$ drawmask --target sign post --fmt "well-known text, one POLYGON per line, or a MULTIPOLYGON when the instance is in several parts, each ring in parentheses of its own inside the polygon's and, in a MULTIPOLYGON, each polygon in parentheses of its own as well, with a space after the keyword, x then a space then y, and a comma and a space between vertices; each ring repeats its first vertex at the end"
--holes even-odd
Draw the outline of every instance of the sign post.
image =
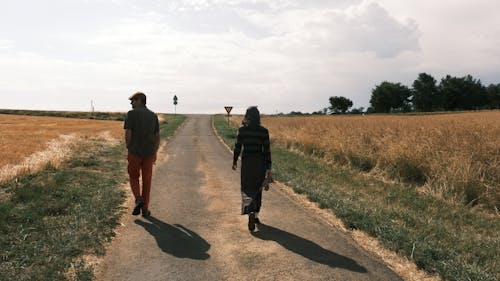
POLYGON ((173 98, 174 110, 174 114, 176 114, 176 106, 178 103, 178 99, 176 95, 175 94, 173 98))
POLYGON ((233 107, 234 106, 226 106, 224 107, 227 113, 228 127, 229 125, 229 121, 230 113, 233 107))

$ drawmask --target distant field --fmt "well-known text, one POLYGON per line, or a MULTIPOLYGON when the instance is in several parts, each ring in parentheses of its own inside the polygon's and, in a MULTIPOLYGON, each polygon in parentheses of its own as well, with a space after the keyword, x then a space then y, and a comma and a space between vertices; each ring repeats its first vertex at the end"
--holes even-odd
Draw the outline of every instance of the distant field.
POLYGON ((126 114, 119 112, 86 112, 64 111, 53 111, 31 110, 24 110, 4 109, 0 109, 0 114, 26 115, 33 116, 46 116, 55 117, 76 118, 85 119, 108 120, 112 120, 123 121, 126 114))
MULTIPOLYGON (((123 126, 121 122, 115 121, 103 121, 83 119, 71 119, 67 118, 0 114, 0 126, 1 130, 0 141, 0 145, 3 149, 0 152, 0 181, 4 179, 12 170, 12 165, 18 165, 28 157, 33 156, 28 162, 34 162, 39 161, 43 162, 56 161, 60 157, 64 157, 65 152, 69 147, 73 139, 99 136, 113 140, 117 140, 123 137, 123 126)), ((30 170, 29 166, 36 166, 36 163, 23 163, 22 165, 26 167, 30 170)))
MULTIPOLYGON (((407 116, 403 115, 330 116, 306 117, 266 117, 261 121, 270 131, 272 140, 292 149, 330 161, 344 165, 388 179, 400 181, 421 186, 421 190, 457 202, 474 205, 479 203, 491 209, 500 209, 500 111, 487 111, 452 114, 420 115, 407 116)), ((241 117, 233 117, 233 123, 240 123, 241 117)))

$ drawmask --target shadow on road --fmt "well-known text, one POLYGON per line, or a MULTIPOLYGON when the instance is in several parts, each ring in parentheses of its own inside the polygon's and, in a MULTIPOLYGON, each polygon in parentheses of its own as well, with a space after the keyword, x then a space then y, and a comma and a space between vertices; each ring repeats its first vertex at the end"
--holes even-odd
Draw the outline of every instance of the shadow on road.
POLYGON ((278 243, 287 249, 315 262, 327 265, 333 268, 343 268, 352 271, 361 273, 365 273, 368 271, 363 266, 359 265, 356 261, 323 248, 317 244, 311 241, 290 233, 268 225, 260 224, 258 232, 251 232, 253 236, 263 240, 271 240, 278 243))
POLYGON ((158 245, 162 250, 164 252, 179 258, 187 258, 199 260, 206 260, 211 256, 207 253, 211 246, 209 243, 197 234, 181 225, 177 224, 172 225, 159 220, 152 216, 146 218, 150 222, 146 222, 141 220, 135 220, 135 223, 142 226, 155 238, 158 245))

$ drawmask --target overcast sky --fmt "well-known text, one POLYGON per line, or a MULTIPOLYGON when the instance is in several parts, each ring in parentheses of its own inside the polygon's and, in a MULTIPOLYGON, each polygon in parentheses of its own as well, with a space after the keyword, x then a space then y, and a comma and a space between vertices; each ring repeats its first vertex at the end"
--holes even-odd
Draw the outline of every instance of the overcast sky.
POLYGON ((173 112, 173 94, 179 97, 178 113, 211 113, 224 112, 223 105, 233 105, 236 113, 244 112, 246 107, 257 104, 263 113, 299 111, 310 112, 327 107, 329 96, 346 96, 354 102, 354 107, 367 107, 373 87, 385 80, 410 85, 420 72, 427 72, 439 80, 446 74, 457 76, 472 75, 486 84, 500 82, 500 0, 307 0, 177 0, 173 1, 149 0, 0 0, 0 108, 89 111, 92 99, 97 111, 127 111, 130 107, 127 97, 136 91, 143 91, 148 97, 148 106, 158 112, 173 112))

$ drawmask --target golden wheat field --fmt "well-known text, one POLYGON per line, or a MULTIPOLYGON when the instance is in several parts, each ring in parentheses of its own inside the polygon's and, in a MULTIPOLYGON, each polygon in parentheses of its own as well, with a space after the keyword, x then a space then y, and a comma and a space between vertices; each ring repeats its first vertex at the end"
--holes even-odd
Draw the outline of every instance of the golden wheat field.
POLYGON ((11 115, 0 114, 0 146, 2 149, 0 152, 0 181, 13 176, 18 171, 33 170, 43 164, 58 158, 64 157, 69 151, 71 144, 81 138, 96 137, 102 137, 112 141, 122 138, 123 134, 123 123, 115 121, 104 121, 66 118, 11 115))
MULTIPOLYGON (((354 116, 279 117, 263 117, 262 124, 269 129, 272 141, 307 154, 312 155, 392 180, 398 180, 417 185, 424 191, 456 201, 472 204, 479 203, 498 210, 500 201, 500 111, 426 115, 376 115, 354 116)), ((232 121, 239 123, 241 119, 232 121)))

